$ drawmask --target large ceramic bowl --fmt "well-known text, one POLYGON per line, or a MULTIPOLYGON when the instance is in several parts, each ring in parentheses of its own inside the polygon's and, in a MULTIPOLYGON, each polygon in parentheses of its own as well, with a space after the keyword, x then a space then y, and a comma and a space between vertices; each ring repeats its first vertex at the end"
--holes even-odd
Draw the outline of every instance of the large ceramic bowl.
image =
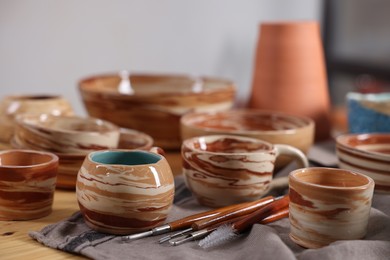
MULTIPOLYGON (((299 149, 306 154, 314 141, 314 122, 311 118, 270 111, 247 109, 237 110, 218 112, 189 113, 181 118, 181 136, 183 140, 193 137, 198 136, 221 134, 229 134, 245 136, 255 138, 266 141, 273 144, 285 144, 290 145, 299 149)), ((276 162, 276 167, 280 168, 292 160, 282 155, 276 162)))
POLYGON ((390 193, 390 133, 373 133, 369 134, 347 134, 341 135, 336 138, 336 150, 339 161, 339 167, 345 169, 357 171, 367 175, 375 180, 375 192, 390 193))
POLYGON ((156 145, 166 149, 179 149, 181 144, 180 135, 180 117, 188 112, 199 111, 223 111, 232 107, 235 95, 235 85, 230 81, 213 78, 198 78, 176 75, 148 75, 134 74, 124 77, 118 74, 93 76, 79 81, 79 89, 86 109, 91 116, 111 121, 119 126, 139 130, 152 136, 156 145))

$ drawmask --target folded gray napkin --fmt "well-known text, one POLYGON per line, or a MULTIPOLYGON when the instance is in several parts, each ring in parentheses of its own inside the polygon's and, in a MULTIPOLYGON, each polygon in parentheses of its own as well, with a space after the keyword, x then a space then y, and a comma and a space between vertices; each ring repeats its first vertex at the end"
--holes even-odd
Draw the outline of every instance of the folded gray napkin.
MULTIPOLYGON (((181 259, 281 259, 285 260, 292 259, 333 259, 354 259, 371 260, 390 259, 390 195, 375 194, 369 221, 368 232, 365 238, 361 240, 337 241, 328 246, 318 249, 305 249, 295 244, 289 237, 289 220, 286 218, 267 225, 255 224, 250 231, 231 241, 222 245, 205 250, 199 247, 197 242, 190 242, 177 246, 171 246, 167 243, 159 244, 158 239, 164 235, 156 236, 125 242, 118 236, 103 234, 92 230, 86 226, 79 211, 66 220, 45 227, 40 231, 29 232, 30 236, 46 246, 75 254, 79 254, 94 259, 110 260, 119 259, 181 259)), ((209 209, 199 205, 185 186, 181 176, 175 179, 176 192, 174 204, 167 220, 168 222, 209 209)), ((293 166, 288 166, 278 173, 277 177, 287 175, 293 166)), ((286 193, 286 189, 278 193, 286 193)))

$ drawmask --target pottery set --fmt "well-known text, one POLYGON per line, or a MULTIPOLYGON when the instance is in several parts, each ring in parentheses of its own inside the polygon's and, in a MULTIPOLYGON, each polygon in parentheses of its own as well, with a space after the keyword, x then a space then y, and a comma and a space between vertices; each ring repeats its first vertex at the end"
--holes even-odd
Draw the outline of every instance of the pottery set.
POLYGON ((287 155, 295 157, 298 160, 300 167, 308 167, 308 161, 304 154, 298 149, 291 146, 278 144, 273 145, 267 142, 258 139, 246 137, 230 135, 208 135, 184 140, 181 153, 183 160, 183 173, 187 185, 197 199, 200 204, 211 207, 220 207, 244 202, 257 200, 264 196, 272 187, 287 187, 287 178, 280 178, 273 180, 273 174, 276 158, 281 155, 287 155))
POLYGON ((6 150, 0 152, 0 220, 27 220, 40 218, 48 215, 52 212, 53 196, 55 191, 58 165, 58 157, 51 153, 29 150, 6 150))
POLYGON ((173 149, 180 149, 181 142, 180 135, 180 117, 188 112, 201 111, 223 111, 232 107, 235 95, 235 86, 231 81, 213 78, 197 78, 179 75, 151 75, 133 74, 123 77, 123 73, 94 76, 79 81, 79 89, 85 106, 90 116, 108 120, 121 127, 139 130, 153 137, 156 145, 166 150, 173 149))

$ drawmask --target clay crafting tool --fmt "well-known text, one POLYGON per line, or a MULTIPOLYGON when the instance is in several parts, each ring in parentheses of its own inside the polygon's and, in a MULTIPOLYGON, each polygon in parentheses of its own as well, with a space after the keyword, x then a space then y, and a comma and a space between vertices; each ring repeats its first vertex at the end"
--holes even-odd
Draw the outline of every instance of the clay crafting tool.
POLYGON ((237 211, 242 213, 242 215, 247 214, 254 211, 259 208, 273 201, 275 199, 271 196, 268 196, 261 199, 252 202, 248 202, 237 204, 232 205, 221 208, 199 213, 177 220, 171 222, 144 232, 134 234, 122 237, 122 240, 128 241, 143 238, 145 237, 158 235, 173 231, 184 229, 188 229, 187 232, 192 231, 191 226, 194 222, 205 219, 225 214, 232 211, 237 211))
MULTIPOLYGON (((247 217, 246 215, 244 216, 236 217, 236 218, 223 221, 212 226, 186 234, 183 235, 177 238, 169 240, 170 245, 175 246, 180 245, 186 242, 191 241, 192 241, 203 238, 215 230, 220 226, 223 225, 230 224, 243 219, 247 217)), ((267 224, 289 216, 289 211, 288 207, 286 207, 280 211, 268 216, 262 220, 257 223, 261 224, 267 224)))
POLYGON ((244 218, 233 223, 234 224, 220 226, 214 231, 209 235, 203 239, 199 242, 199 246, 205 249, 217 246, 229 241, 235 238, 240 234, 248 230, 254 224, 262 220, 267 216, 277 213, 289 205, 289 199, 288 195, 274 201, 254 212, 249 214, 244 218))

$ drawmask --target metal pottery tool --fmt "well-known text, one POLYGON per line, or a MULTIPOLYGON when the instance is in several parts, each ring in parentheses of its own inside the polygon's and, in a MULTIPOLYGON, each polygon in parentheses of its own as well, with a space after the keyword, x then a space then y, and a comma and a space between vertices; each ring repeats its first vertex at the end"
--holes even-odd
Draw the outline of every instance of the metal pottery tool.
POLYGON ((182 229, 188 229, 181 232, 188 232, 192 231, 191 225, 195 222, 201 220, 225 214, 231 212, 238 212, 243 215, 252 212, 261 207, 273 201, 275 199, 271 196, 267 196, 259 200, 237 204, 232 205, 217 209, 207 211, 196 214, 159 226, 147 231, 122 237, 122 240, 128 241, 142 238, 150 236, 160 235, 165 233, 182 229))
POLYGON ((205 249, 217 246, 229 241, 235 238, 240 234, 244 232, 250 228, 254 224, 262 220, 267 216, 277 213, 289 205, 289 199, 288 195, 283 197, 272 202, 258 210, 254 212, 249 214, 242 219, 237 221, 232 224, 219 226, 216 230, 206 237, 199 242, 199 246, 205 249))
MULTIPOLYGON (((226 220, 209 227, 189 233, 190 234, 185 234, 177 238, 176 238, 169 240, 170 245, 175 246, 180 245, 189 241, 192 241, 197 240, 203 238, 215 230, 220 226, 223 225, 230 224, 243 219, 247 217, 248 216, 241 216, 233 219, 226 220)), ((285 207, 285 208, 278 212, 268 216, 262 220, 257 223, 262 224, 266 224, 271 223, 278 220, 286 217, 289 215, 289 211, 288 207, 285 207)))

